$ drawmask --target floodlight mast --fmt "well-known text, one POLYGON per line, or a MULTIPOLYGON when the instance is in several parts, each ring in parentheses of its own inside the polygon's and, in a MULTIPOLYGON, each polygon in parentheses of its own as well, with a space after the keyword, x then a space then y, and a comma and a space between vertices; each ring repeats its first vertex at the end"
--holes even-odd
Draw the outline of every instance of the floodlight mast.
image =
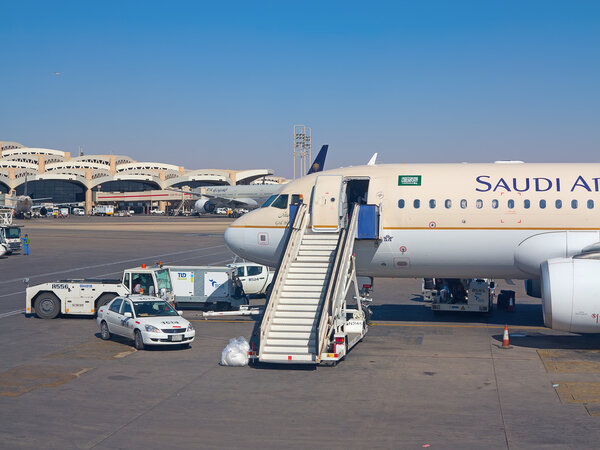
POLYGON ((297 169, 296 159, 299 159, 299 177, 305 175, 312 160, 311 153, 311 128, 304 125, 294 125, 293 142, 293 179, 296 179, 297 169))

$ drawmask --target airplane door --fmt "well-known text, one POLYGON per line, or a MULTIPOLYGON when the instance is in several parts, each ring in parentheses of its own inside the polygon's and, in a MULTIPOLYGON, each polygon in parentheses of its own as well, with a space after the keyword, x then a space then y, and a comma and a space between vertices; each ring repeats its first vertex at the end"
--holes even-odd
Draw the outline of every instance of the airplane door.
POLYGON ((343 176, 339 175, 322 175, 317 177, 312 198, 312 230, 316 232, 338 232, 340 228, 340 217, 342 213, 342 198, 343 176))

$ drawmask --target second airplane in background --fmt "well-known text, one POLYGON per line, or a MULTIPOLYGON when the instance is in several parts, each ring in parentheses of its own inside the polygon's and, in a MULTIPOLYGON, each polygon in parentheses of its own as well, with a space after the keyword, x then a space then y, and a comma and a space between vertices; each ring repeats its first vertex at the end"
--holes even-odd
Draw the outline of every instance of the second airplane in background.
MULTIPOLYGON (((219 186, 205 187, 193 192, 202 196, 195 202, 194 209, 199 213, 212 213, 218 208, 224 207, 233 208, 246 208, 253 209, 265 203, 270 197, 274 197, 285 186, 281 184, 258 184, 256 185, 219 186)), ((306 175, 322 171, 324 166, 328 149, 328 145, 323 145, 306 175)))

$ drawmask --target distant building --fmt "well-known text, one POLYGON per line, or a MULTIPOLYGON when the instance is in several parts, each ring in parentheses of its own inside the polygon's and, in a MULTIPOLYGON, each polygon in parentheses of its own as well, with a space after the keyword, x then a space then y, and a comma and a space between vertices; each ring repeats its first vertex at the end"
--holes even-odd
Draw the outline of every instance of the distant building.
MULTIPOLYGON (((26 147, 16 142, 0 141, 0 193, 23 195, 27 185, 27 194, 34 198, 47 198, 54 203, 77 202, 85 203, 87 214, 92 210, 94 197, 98 191, 107 192, 134 192, 179 189, 189 190, 202 186, 247 184, 267 178, 271 178, 274 170, 268 169, 234 170, 208 169, 189 170, 177 165, 151 162, 138 162, 127 156, 117 155, 89 155, 73 157, 67 152, 51 149, 26 147)), ((164 202, 159 208, 164 209, 164 202)))

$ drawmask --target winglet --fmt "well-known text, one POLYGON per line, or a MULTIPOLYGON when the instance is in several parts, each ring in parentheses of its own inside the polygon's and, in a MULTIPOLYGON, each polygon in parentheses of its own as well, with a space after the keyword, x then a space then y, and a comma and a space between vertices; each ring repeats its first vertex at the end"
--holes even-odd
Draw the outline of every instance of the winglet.
POLYGON ((313 173, 319 172, 323 170, 328 149, 328 145, 323 145, 316 157, 308 172, 307 171, 307 175, 309 175, 313 173))
POLYGON ((378 153, 374 153, 373 155, 367 164, 367 165, 372 166, 372 165, 376 165, 376 161, 377 159, 378 153))

